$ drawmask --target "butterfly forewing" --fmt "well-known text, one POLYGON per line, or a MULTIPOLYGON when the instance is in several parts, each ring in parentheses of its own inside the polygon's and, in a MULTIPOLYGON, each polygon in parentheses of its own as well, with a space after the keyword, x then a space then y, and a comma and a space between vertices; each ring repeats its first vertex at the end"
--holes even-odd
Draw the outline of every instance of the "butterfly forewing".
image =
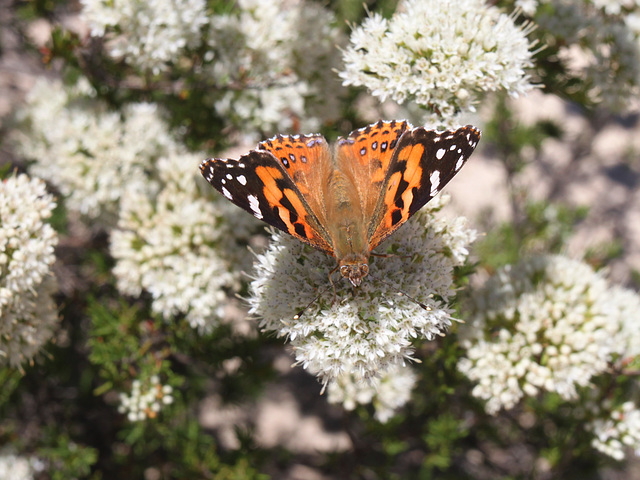
POLYGON ((208 182, 228 199, 257 218, 328 254, 333 254, 333 248, 327 240, 326 232, 291 178, 279 161, 268 151, 254 150, 236 160, 224 159, 207 159, 200 164, 201 173, 208 182))
POLYGON ((257 145, 259 150, 264 150, 269 152, 277 159, 294 182, 300 193, 305 199, 320 225, 327 225, 326 210, 322 187, 331 173, 332 167, 331 153, 327 143, 323 136, 315 134, 309 135, 278 135, 257 145))
POLYGON ((461 168, 475 149, 480 138, 480 131, 470 125, 459 129, 440 132, 421 127, 405 132, 399 141, 389 165, 381 193, 369 226, 369 245, 372 250, 396 230, 441 190, 461 168))

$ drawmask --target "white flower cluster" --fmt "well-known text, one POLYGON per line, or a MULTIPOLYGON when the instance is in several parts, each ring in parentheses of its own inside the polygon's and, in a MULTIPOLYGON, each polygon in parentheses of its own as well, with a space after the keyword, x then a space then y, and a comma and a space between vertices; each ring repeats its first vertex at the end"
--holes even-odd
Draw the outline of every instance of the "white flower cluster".
POLYGON ((526 39, 531 27, 515 25, 514 18, 501 13, 499 9, 482 0, 460 0, 445 2, 434 0, 406 0, 392 18, 388 20, 374 13, 352 32, 349 46, 343 53, 344 69, 340 74, 346 85, 363 86, 382 101, 389 98, 400 104, 406 101, 425 107, 431 115, 425 122, 432 123, 455 123, 457 113, 473 111, 480 95, 485 92, 503 90, 513 95, 527 93, 532 87, 524 70, 532 65, 530 49, 533 45, 526 39))
POLYGON ((338 100, 342 87, 335 77, 333 70, 336 66, 336 44, 341 41, 339 29, 334 27, 335 19, 330 11, 311 1, 267 0, 238 0, 240 11, 212 18, 210 35, 211 74, 219 87, 229 87, 215 105, 219 114, 229 119, 235 124, 261 131, 316 131, 324 119, 338 117, 338 100))
POLYGON ((345 374, 328 383, 327 388, 329 403, 341 403, 346 410, 354 410, 358 404, 365 405, 371 403, 375 410, 375 418, 382 423, 386 423, 396 412, 410 400, 411 393, 417 381, 417 377, 414 371, 408 366, 392 365, 388 370, 381 372, 378 378, 373 378, 368 381, 357 381, 352 374, 345 374))
POLYGON ((56 306, 52 298, 57 289, 57 283, 50 270, 55 260, 54 248, 58 240, 56 232, 44 221, 50 217, 55 206, 54 198, 47 192, 44 182, 38 179, 30 179, 26 174, 9 177, 0 183, 0 362, 16 367, 31 359, 53 335, 53 331, 59 322, 56 306))
POLYGON ((40 81, 35 87, 21 116, 31 129, 15 133, 19 148, 26 157, 36 160, 30 169, 49 180, 65 194, 67 207, 101 220, 108 227, 117 226, 112 233, 111 252, 116 261, 114 272, 121 293, 137 296, 145 289, 152 295, 152 309, 168 319, 182 313, 193 327, 207 332, 219 318, 226 296, 225 289, 234 286, 243 262, 235 241, 246 233, 244 218, 236 222, 232 233, 223 219, 227 201, 216 202, 202 194, 197 182, 204 183, 196 168, 205 155, 190 153, 172 137, 156 106, 149 104, 137 104, 126 107, 122 115, 108 111, 102 104, 87 100, 88 86, 66 89, 58 82, 40 81))
POLYGON ((37 474, 41 471, 43 466, 41 462, 36 459, 17 455, 11 448, 4 447, 0 452, 0 479, 13 480, 34 480, 37 474))
POLYGON ((453 221, 436 219, 435 213, 442 205, 442 199, 434 199, 383 245, 398 256, 370 259, 370 273, 358 288, 352 291, 345 281, 336 279, 337 296, 334 300, 327 275, 335 266, 335 259, 305 246, 297 240, 275 233, 267 252, 258 255, 249 300, 251 312, 261 318, 261 326, 288 338, 293 345, 297 361, 325 383, 346 374, 354 375, 355 381, 371 378, 395 365, 402 365, 413 353, 412 340, 431 339, 442 334, 451 323, 451 311, 447 303, 455 294, 453 283, 453 268, 463 263, 468 253, 467 247, 476 234, 465 227, 463 217, 453 221), (430 307, 428 311, 405 297, 398 295, 398 289, 430 307), (311 302, 300 318, 295 321, 294 316, 311 302))
POLYGON ((153 296, 152 309, 167 319, 183 312, 192 327, 204 332, 209 331, 220 317, 227 298, 225 289, 233 287, 240 270, 236 268, 234 260, 241 255, 232 239, 236 238, 222 220, 223 211, 218 202, 204 196, 199 191, 195 176, 200 180, 197 166, 204 156, 184 153, 170 153, 156 162, 156 175, 161 186, 156 194, 151 195, 135 191, 127 192, 122 199, 120 217, 111 237, 111 253, 117 262, 114 270, 119 291, 136 297, 144 288, 153 296))
POLYGON ((141 380, 134 380, 132 383, 131 394, 120 393, 120 404, 118 408, 118 412, 126 415, 130 422, 142 421, 148 418, 155 418, 161 410, 163 406, 173 403, 174 399, 172 395, 173 389, 170 385, 161 385, 158 375, 153 375, 150 379, 148 384, 144 389, 141 380))
POLYGON ((206 0, 149 0, 145 1, 135 0, 81 0, 83 7, 83 15, 90 27, 92 36, 104 36, 107 31, 113 33, 114 37, 108 44, 112 57, 124 58, 126 62, 143 70, 147 70, 156 74, 166 69, 180 58, 186 48, 195 48, 201 44, 202 31, 208 21, 206 0))
POLYGON ((511 409, 525 396, 533 396, 543 391, 554 392, 566 400, 576 400, 580 387, 588 387, 592 377, 608 371, 611 363, 638 355, 640 350, 640 298, 634 292, 610 285, 600 274, 593 271, 587 264, 561 256, 540 256, 500 270, 473 297, 474 318, 465 328, 460 329, 467 356, 458 365, 459 370, 475 383, 473 395, 486 401, 486 411, 493 415, 502 408, 511 409))
POLYGON ((588 426, 594 435, 592 442, 592 446, 603 453, 619 461, 624 460, 626 456, 626 450, 633 449, 636 456, 640 456, 640 411, 633 402, 625 402, 617 408, 610 412, 609 418, 605 419, 598 419, 592 422, 588 426))
POLYGON ((157 107, 151 104, 135 104, 127 106, 122 113, 108 111, 105 105, 90 98, 92 92, 84 79, 75 87, 65 89, 61 82, 40 79, 29 93, 25 104, 18 117, 29 126, 28 130, 16 132, 14 137, 17 142, 18 151, 27 159, 34 160, 29 172, 49 181, 57 187, 66 198, 66 206, 90 217, 102 216, 108 222, 117 217, 120 199, 125 192, 134 190, 145 191, 152 187, 147 174, 157 157, 177 148, 158 112, 157 107))
POLYGON ((196 63, 192 71, 206 85, 213 84, 210 89, 213 105, 219 115, 251 135, 267 131, 316 131, 325 119, 336 119, 339 114, 338 98, 343 88, 333 72, 337 65, 336 45, 342 42, 340 29, 335 26, 335 18, 329 10, 310 0, 238 0, 230 13, 208 16, 206 0, 154 0, 147 2, 136 0, 82 0, 84 16, 91 28, 91 35, 106 37, 110 55, 123 58, 129 63, 145 71, 159 73, 180 62, 188 49, 199 49, 203 60, 196 63))
POLYGON ((623 1, 598 0, 578 2, 568 1, 545 1, 536 20, 540 27, 555 37, 554 41, 560 45, 558 56, 570 74, 582 80, 589 100, 616 111, 626 111, 631 105, 628 99, 640 97, 640 3, 631 0, 623 1))

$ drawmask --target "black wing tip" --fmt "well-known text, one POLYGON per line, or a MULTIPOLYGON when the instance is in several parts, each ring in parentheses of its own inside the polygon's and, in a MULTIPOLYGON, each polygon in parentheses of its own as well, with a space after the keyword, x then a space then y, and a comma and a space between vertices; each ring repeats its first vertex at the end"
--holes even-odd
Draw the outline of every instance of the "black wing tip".
POLYGON ((211 166, 215 159, 211 158, 206 158, 208 159, 204 159, 199 165, 199 168, 202 175, 205 175, 205 170, 211 166))
POLYGON ((478 128, 470 124, 463 127, 461 127, 456 131, 461 131, 469 133, 476 137, 477 137, 478 141, 480 139, 482 135, 482 131, 478 128))

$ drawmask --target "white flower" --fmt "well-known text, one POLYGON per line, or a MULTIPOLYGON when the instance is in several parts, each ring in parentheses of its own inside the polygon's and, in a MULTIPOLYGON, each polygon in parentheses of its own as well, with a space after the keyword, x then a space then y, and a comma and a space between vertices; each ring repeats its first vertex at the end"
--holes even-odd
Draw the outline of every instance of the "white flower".
POLYGON ((169 65, 178 61, 186 48, 194 48, 200 45, 203 27, 208 23, 206 0, 149 0, 145 1, 135 0, 81 0, 83 7, 83 15, 90 27, 92 36, 115 36, 108 44, 110 53, 114 58, 123 58, 130 64, 144 70, 149 70, 156 74, 167 69, 169 65))
POLYGON ((37 459, 17 455, 10 447, 4 447, 0 452, 0 479, 7 480, 34 480, 38 471, 36 467, 38 462, 37 459))
POLYGON ((125 414, 130 422, 142 421, 148 418, 156 418, 164 405, 169 405, 173 403, 174 399, 172 395, 174 389, 169 385, 161 385, 158 375, 152 375, 144 384, 139 380, 133 380, 130 396, 125 393, 120 393, 120 404, 118 408, 119 413, 125 414))
POLYGON ((526 15, 533 16, 538 8, 538 0, 515 0, 515 6, 523 11, 526 15))
POLYGON ((525 396, 533 396, 542 391, 555 392, 566 400, 576 400, 580 388, 589 387, 591 378, 608 371, 610 364, 637 355, 640 351, 640 297, 631 291, 609 285, 605 279, 584 263, 561 256, 541 256, 501 269, 473 297, 474 319, 460 331, 467 354, 458 364, 459 370, 476 383, 473 395, 487 401, 485 409, 493 415, 502 408, 511 409, 525 396))
POLYGON ((513 18, 502 13, 482 0, 459 0, 448 2, 433 0, 406 0, 388 21, 375 13, 352 31, 350 46, 343 52, 344 70, 339 73, 345 85, 363 86, 382 101, 389 98, 398 103, 409 101, 425 107, 432 115, 425 121, 429 123, 456 123, 456 113, 473 111, 480 95, 485 92, 503 90, 513 95, 527 93, 532 87, 524 70, 532 65, 530 49, 532 45, 525 36, 530 32, 530 26, 519 27, 514 24, 513 18))
MULTIPOLYGON (((636 456, 640 455, 640 410, 638 410, 633 402, 626 402, 608 413, 608 418, 599 418, 590 423, 587 427, 593 432, 594 436, 592 442, 592 446, 603 453, 619 461, 626 459, 626 451, 633 450, 636 456)), ((597 409, 605 413, 607 405, 602 408, 597 409)))
POLYGON ((336 66, 336 46, 341 40, 339 29, 334 26, 335 20, 331 12, 314 2, 308 1, 291 2, 287 0, 240 0, 238 12, 214 17, 210 23, 210 55, 212 61, 208 70, 218 87, 226 90, 214 105, 218 113, 232 123, 241 127, 243 131, 269 131, 290 132, 294 130, 316 131, 326 119, 336 119, 339 114, 339 98, 342 88, 333 71, 336 66))
POLYGON ((394 365, 402 365, 413 353, 412 342, 417 339, 432 339, 446 330, 451 323, 451 309, 447 303, 455 294, 453 287, 453 271, 466 257, 468 244, 475 238, 475 232, 466 229, 462 218, 449 222, 435 218, 434 212, 442 206, 442 200, 434 199, 382 246, 398 256, 370 259, 370 274, 355 291, 343 281, 335 279, 337 294, 334 302, 327 274, 335 267, 335 259, 307 247, 294 239, 276 233, 266 252, 258 256, 249 300, 252 313, 260 317, 260 326, 286 337, 292 342, 297 361, 325 383, 345 374, 352 374, 356 381, 372 377, 394 365), (429 306, 428 311, 406 297, 398 296, 399 289, 429 306), (295 321, 294 316, 317 296, 320 291, 319 299, 309 306, 300 318, 295 321))
POLYGON ((384 424, 403 406, 409 401, 412 391, 417 381, 417 376, 409 366, 392 365, 389 369, 379 374, 379 378, 373 378, 369 380, 356 380, 352 374, 347 373, 329 382, 327 386, 328 398, 329 403, 341 403, 346 410, 353 410, 359 404, 363 405, 372 403, 375 410, 375 418, 384 424))
POLYGON ((127 106, 122 113, 108 111, 104 104, 86 97, 86 87, 64 88, 61 83, 39 80, 29 94, 25 105, 19 116, 29 128, 24 131, 13 133, 18 145, 18 151, 25 157, 34 161, 30 168, 30 172, 49 181, 57 187, 66 198, 66 207, 94 218, 100 216, 107 224, 117 216, 119 201, 124 192, 154 190, 155 184, 146 172, 152 172, 156 158, 178 148, 161 118, 156 106, 151 104, 135 104, 127 106))
POLYGON ((44 221, 50 217, 55 205, 53 197, 47 192, 43 181, 23 175, 11 176, 0 183, 0 362, 16 367, 31 359, 53 335, 53 331, 59 322, 56 306, 51 297, 57 291, 57 284, 51 272, 51 268, 55 260, 54 248, 58 240, 56 232, 44 221))
POLYGON ((190 325, 204 332, 210 331, 220 317, 227 298, 225 290, 235 286, 242 267, 238 266, 240 256, 250 256, 244 249, 240 252, 234 240, 238 238, 223 219, 224 210, 219 207, 221 202, 213 201, 200 193, 196 179, 201 180, 197 167, 204 155, 181 153, 172 154, 157 161, 156 168, 160 189, 153 195, 132 191, 123 196, 118 227, 112 232, 111 253, 117 262, 114 270, 119 291, 136 297, 144 288, 153 296, 152 309, 168 320, 178 314, 185 314, 190 325))

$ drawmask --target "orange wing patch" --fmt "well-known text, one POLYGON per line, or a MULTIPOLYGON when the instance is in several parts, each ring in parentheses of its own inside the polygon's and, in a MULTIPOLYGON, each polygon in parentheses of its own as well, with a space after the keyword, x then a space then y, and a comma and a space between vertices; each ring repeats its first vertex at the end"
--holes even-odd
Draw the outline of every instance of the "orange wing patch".
POLYGON ((361 203, 364 223, 368 225, 372 222, 376 207, 382 194, 382 190, 396 146, 403 133, 413 128, 407 121, 379 121, 378 123, 353 131, 345 138, 339 138, 337 142, 335 163, 338 169, 350 177, 356 187, 361 203))

